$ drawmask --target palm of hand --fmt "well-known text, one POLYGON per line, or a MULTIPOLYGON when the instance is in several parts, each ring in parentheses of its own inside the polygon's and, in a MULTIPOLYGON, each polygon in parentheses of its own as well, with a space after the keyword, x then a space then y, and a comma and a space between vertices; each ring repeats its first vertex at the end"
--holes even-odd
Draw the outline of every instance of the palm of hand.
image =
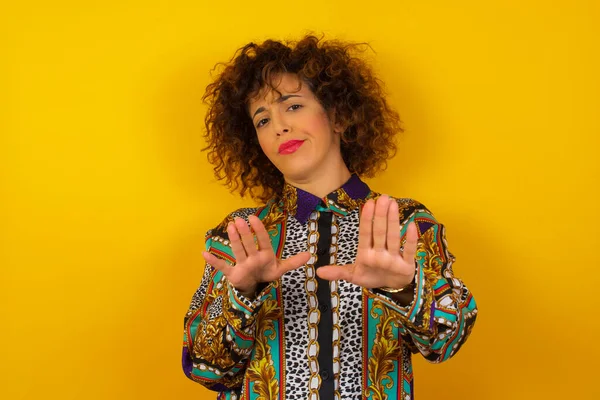
POLYGON ((317 274, 323 279, 332 280, 342 279, 360 286, 368 288, 388 287, 401 288, 411 283, 414 278, 415 270, 415 258, 418 234, 416 226, 414 222, 408 225, 404 250, 400 252, 400 232, 398 203, 387 196, 381 196, 376 200, 368 200, 363 207, 359 227, 359 242, 355 263, 341 266, 333 265, 322 267, 317 270, 317 274))
POLYGON ((272 247, 268 233, 258 216, 249 216, 250 228, 242 218, 236 218, 233 223, 229 223, 227 230, 231 246, 236 262, 235 267, 205 251, 203 255, 207 263, 211 264, 214 268, 222 272, 228 280, 235 288, 244 293, 250 293, 254 292, 258 283, 276 281, 286 272, 297 268, 305 264, 311 256, 306 252, 297 254, 285 260, 277 259, 272 247), (255 233, 250 230, 251 226, 255 233))
POLYGON ((259 250, 250 257, 247 257, 241 261, 236 262, 235 267, 230 270, 226 275, 230 283, 237 288, 242 288, 248 284, 273 281, 279 278, 277 271, 281 267, 272 249, 257 249, 259 250))

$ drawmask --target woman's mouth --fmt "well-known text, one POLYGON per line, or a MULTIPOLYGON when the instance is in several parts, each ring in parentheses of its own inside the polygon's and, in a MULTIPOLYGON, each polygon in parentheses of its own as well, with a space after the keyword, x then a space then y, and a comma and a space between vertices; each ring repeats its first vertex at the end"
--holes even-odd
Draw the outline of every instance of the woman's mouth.
POLYGON ((280 145, 278 150, 279 154, 288 155, 286 154, 291 154, 295 152, 301 147, 304 142, 304 140, 290 140, 285 142, 280 145))

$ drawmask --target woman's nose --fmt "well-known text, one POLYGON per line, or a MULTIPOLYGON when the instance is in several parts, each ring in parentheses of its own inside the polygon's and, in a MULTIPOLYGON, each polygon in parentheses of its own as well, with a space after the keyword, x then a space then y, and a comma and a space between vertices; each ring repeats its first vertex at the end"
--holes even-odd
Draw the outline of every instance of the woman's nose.
POLYGON ((287 134, 291 131, 291 127, 289 123, 284 119, 286 118, 272 116, 272 125, 277 135, 280 136, 283 134, 287 134))

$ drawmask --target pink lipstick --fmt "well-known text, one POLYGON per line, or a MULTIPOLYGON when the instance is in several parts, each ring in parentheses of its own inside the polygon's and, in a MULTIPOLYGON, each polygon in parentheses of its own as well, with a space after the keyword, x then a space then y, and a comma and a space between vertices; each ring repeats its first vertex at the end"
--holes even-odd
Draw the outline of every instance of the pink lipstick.
POLYGON ((287 154, 291 154, 295 152, 301 147, 304 142, 303 140, 290 140, 285 142, 280 145, 278 150, 280 154, 286 155, 287 154))

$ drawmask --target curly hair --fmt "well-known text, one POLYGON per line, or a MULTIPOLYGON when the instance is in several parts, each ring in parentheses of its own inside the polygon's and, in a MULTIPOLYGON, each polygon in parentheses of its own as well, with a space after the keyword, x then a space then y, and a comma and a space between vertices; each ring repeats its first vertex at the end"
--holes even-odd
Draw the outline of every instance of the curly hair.
POLYGON ((344 162, 352 173, 369 177, 386 168, 386 160, 396 154, 395 135, 402 131, 399 115, 387 104, 382 83, 375 75, 368 64, 358 56, 368 45, 361 43, 347 43, 335 40, 326 40, 309 35, 298 41, 285 42, 266 40, 260 44, 250 43, 237 50, 229 63, 218 63, 215 68, 222 67, 221 73, 207 87, 202 100, 209 106, 205 119, 207 146, 202 150, 209 150, 207 156, 214 169, 215 177, 219 180, 224 180, 227 187, 243 196, 248 192, 254 200, 266 201, 274 196, 281 196, 284 180, 282 173, 274 166, 261 150, 249 111, 249 101, 265 87, 273 89, 273 78, 280 73, 293 73, 310 88, 326 111, 334 111, 335 121, 346 129, 341 135, 341 151, 344 162))

